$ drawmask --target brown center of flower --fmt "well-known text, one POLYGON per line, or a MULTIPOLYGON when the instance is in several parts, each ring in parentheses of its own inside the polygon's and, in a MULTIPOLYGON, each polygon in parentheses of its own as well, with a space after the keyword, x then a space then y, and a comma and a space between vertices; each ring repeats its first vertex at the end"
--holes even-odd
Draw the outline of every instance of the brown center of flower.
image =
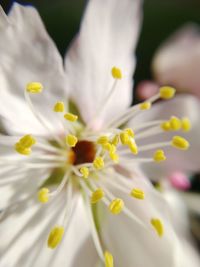
POLYGON ((87 141, 78 141, 76 145, 76 146, 71 149, 69 157, 70 161, 71 164, 76 165, 85 163, 89 163, 93 162, 95 157, 96 151, 94 144, 94 143, 87 141))

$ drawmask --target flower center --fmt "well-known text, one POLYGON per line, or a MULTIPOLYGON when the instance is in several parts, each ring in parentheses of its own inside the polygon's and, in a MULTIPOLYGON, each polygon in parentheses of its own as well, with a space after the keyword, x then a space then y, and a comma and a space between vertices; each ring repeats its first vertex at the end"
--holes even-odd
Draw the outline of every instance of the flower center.
POLYGON ((78 141, 75 147, 72 148, 70 152, 70 163, 74 165, 76 165, 86 163, 91 163, 94 161, 96 152, 95 146, 93 142, 87 141, 78 141))

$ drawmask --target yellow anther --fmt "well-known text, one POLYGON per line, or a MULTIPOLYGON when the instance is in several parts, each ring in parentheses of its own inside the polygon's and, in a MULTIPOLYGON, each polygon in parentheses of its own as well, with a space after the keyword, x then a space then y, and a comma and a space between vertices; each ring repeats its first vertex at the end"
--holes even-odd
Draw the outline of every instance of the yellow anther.
POLYGON ((41 93, 43 89, 43 87, 41 83, 37 82, 30 82, 32 83, 28 83, 26 87, 26 91, 33 94, 41 93))
POLYGON ((191 123, 189 119, 190 118, 185 118, 187 117, 183 118, 182 118, 181 122, 181 126, 182 130, 186 132, 189 131, 190 131, 191 127, 191 123))
POLYGON ((93 164, 94 168, 98 169, 98 170, 103 168, 104 166, 104 161, 102 157, 96 157, 93 162, 93 164))
POLYGON ((164 86, 160 88, 160 97, 163 99, 170 99, 174 97, 176 90, 172 87, 168 86, 164 86))
POLYGON ((127 128, 123 131, 126 132, 130 137, 134 138, 135 135, 132 129, 131 128, 127 128))
POLYGON ((93 192, 90 198, 90 202, 93 204, 94 204, 101 200, 105 195, 104 191, 100 188, 99 188, 94 192, 93 192))
POLYGON ((97 144, 103 145, 108 143, 109 141, 109 140, 108 136, 100 136, 97 140, 97 144))
POLYGON ((88 178, 89 174, 89 169, 86 167, 81 167, 80 170, 81 175, 82 174, 84 178, 88 178))
POLYGON ((180 119, 174 116, 172 116, 169 121, 171 130, 176 131, 180 130, 181 126, 181 124, 182 124, 180 119))
POLYGON ((164 122, 160 125, 163 130, 166 131, 170 131, 171 130, 171 126, 169 121, 165 121, 167 122, 164 122))
POLYGON ((121 142, 123 145, 127 145, 129 143, 130 139, 130 137, 128 133, 124 131, 125 132, 120 133, 120 138, 121 142))
POLYGON ((133 189, 132 190, 130 194, 132 197, 139 199, 141 199, 141 200, 145 198, 145 194, 144 191, 140 190, 142 189, 135 188, 133 189))
POLYGON ((111 145, 112 144, 116 146, 118 145, 119 141, 119 136, 120 135, 116 134, 111 141, 111 145))
POLYGON ((112 162, 118 163, 119 162, 119 158, 118 154, 114 152, 110 152, 109 155, 111 159, 112 160, 114 161, 112 162))
POLYGON ((114 145, 110 143, 105 143, 107 144, 102 145, 103 148, 111 153, 115 153, 116 151, 116 146, 114 146, 114 145))
POLYGON ((60 226, 57 226, 53 228, 50 233, 48 239, 48 247, 52 249, 56 248, 61 241, 63 237, 64 231, 64 227, 60 226))
POLYGON ((114 263, 112 254, 108 251, 105 251, 104 256, 105 263, 105 267, 114 267, 114 263))
POLYGON ((77 121, 78 117, 78 116, 71 113, 66 113, 64 116, 65 119, 69 121, 73 122, 77 121))
POLYGON ((65 109, 64 104, 65 103, 58 101, 60 102, 57 102, 54 106, 53 110, 55 111, 53 112, 64 112, 65 109))
POLYGON ((149 110, 150 109, 152 104, 150 103, 152 102, 143 102, 145 103, 141 103, 139 106, 140 109, 143 110, 149 110))
POLYGON ((160 162, 166 160, 166 157, 163 150, 157 150, 154 154, 153 158, 155 162, 160 162))
POLYGON ((15 145, 15 149, 18 153, 24 155, 28 155, 26 156, 30 155, 32 151, 31 148, 26 148, 22 147, 20 143, 16 143, 15 145))
POLYGON ((116 67, 113 67, 111 71, 112 75, 114 79, 121 79, 122 78, 122 74, 120 69, 116 67))
POLYGON ((158 235, 158 236, 162 237, 164 233, 164 227, 160 219, 154 218, 151 219, 151 224, 154 228, 158 235))
POLYGON ((75 147, 78 141, 77 137, 73 135, 70 134, 66 136, 65 139, 66 144, 71 147, 75 147))
POLYGON ((171 142, 171 145, 176 148, 183 150, 187 150, 189 147, 189 142, 184 138, 180 136, 174 136, 171 142))
POLYGON ((19 142, 21 145, 22 146, 25 148, 29 148, 35 144, 36 144, 36 140, 33 136, 29 135, 26 135, 22 137, 19 141, 19 142))
POLYGON ((38 201, 42 203, 47 203, 49 199, 49 189, 47 188, 42 188, 42 189, 38 191, 38 201))
POLYGON ((102 145, 102 146, 105 150, 110 151, 112 149, 112 145, 108 142, 102 145))
POLYGON ((122 199, 116 198, 118 199, 115 199, 110 203, 109 208, 110 212, 115 215, 119 214, 122 210, 124 206, 124 203, 122 199))
POLYGON ((128 142, 128 146, 131 152, 135 155, 139 154, 138 153, 138 148, 136 144, 133 140, 131 140, 128 142))
POLYGON ((26 135, 20 139, 15 145, 15 150, 19 153, 25 155, 30 155, 31 151, 31 147, 36 143, 36 139, 30 135, 26 135))

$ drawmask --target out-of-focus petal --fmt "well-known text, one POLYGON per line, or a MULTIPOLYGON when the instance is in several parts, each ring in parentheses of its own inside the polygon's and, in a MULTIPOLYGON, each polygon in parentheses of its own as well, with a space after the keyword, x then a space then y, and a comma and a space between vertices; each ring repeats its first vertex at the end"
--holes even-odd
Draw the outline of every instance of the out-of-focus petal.
POLYGON ((113 66, 119 67, 122 71, 124 77, 118 82, 112 97, 98 118, 98 124, 101 125, 102 121, 109 120, 113 115, 118 113, 125 109, 131 102, 132 81, 132 77, 135 66, 135 59, 133 54, 136 44, 141 21, 140 7, 142 2, 141 0, 91 0, 88 4, 81 26, 80 33, 74 41, 69 51, 66 56, 65 65, 68 81, 67 86, 71 91, 71 96, 78 106, 85 121, 88 122, 94 118, 95 114, 98 109, 103 109, 104 105, 103 101, 112 85, 113 81, 111 74, 111 70, 113 66))
POLYGON ((1 93, 0 104, 0 113, 7 121, 6 125, 9 131, 32 133, 44 133, 45 129, 36 119, 32 114, 28 106, 25 102, 23 93, 27 83, 36 81, 42 83, 44 87, 44 93, 40 96, 34 97, 34 102, 37 106, 37 110, 41 111, 43 116, 48 113, 51 117, 52 124, 56 121, 54 117, 51 113, 52 106, 56 100, 60 99, 63 94, 64 76, 62 60, 53 42, 48 35, 36 9, 30 6, 23 7, 15 2, 7 18, 1 8, 0 21, 3 21, 3 27, 0 27, 0 52, 1 56, 0 67, 0 89, 1 93))
POLYGON ((55 250, 48 249, 46 244, 49 232, 55 226, 62 222, 66 204, 65 194, 60 194, 56 199, 48 204, 41 206, 42 204, 31 201, 20 207, 8 218, 5 221, 1 222, 0 229, 2 238, 5 238, 5 242, 2 242, 0 246, 1 256, 0 265, 13 267, 18 266, 26 267, 29 266, 36 267, 51 266, 49 267, 62 266, 70 267, 73 266, 83 266, 94 267, 97 260, 97 256, 91 240, 90 231, 85 212, 82 198, 79 198, 72 218, 71 219, 69 227, 64 236, 63 240, 55 250))
POLYGON ((191 259, 192 261, 192 266, 196 267, 200 265, 200 257, 195 243, 191 236, 190 232, 190 228, 188 214, 184 201, 184 198, 183 198, 176 192, 171 189, 166 189, 168 190, 164 190, 163 194, 169 206, 170 216, 171 216, 173 225, 179 240, 180 240, 181 246, 178 248, 176 256, 177 263, 176 267, 189 267, 191 264, 191 259))
POLYGON ((171 36, 158 50, 155 55, 153 62, 153 70, 157 81, 162 84, 170 84, 176 87, 180 91, 193 93, 200 97, 200 78, 199 74, 200 64, 200 31, 198 26, 194 24, 187 24, 180 29, 171 36))

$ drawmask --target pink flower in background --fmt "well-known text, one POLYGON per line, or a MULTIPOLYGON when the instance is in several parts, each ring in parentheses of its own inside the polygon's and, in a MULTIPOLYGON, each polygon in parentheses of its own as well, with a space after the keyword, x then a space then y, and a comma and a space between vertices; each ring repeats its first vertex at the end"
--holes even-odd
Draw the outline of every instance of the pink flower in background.
POLYGON ((166 41, 161 46, 157 51, 154 57, 152 66, 155 79, 159 84, 169 84, 176 87, 178 91, 182 92, 191 93, 200 98, 200 77, 199 73, 200 65, 200 26, 193 24, 187 24, 180 29, 176 32, 166 41))
POLYGON ((192 24, 187 24, 178 30, 161 45, 157 50, 154 56, 152 64, 152 70, 154 81, 144 81, 138 84, 137 89, 137 93, 140 99, 145 99, 151 96, 157 92, 160 85, 165 84, 169 84, 176 87, 177 91, 181 93, 190 93, 200 97, 200 77, 199 73, 200 63, 200 28, 198 25, 192 24))

